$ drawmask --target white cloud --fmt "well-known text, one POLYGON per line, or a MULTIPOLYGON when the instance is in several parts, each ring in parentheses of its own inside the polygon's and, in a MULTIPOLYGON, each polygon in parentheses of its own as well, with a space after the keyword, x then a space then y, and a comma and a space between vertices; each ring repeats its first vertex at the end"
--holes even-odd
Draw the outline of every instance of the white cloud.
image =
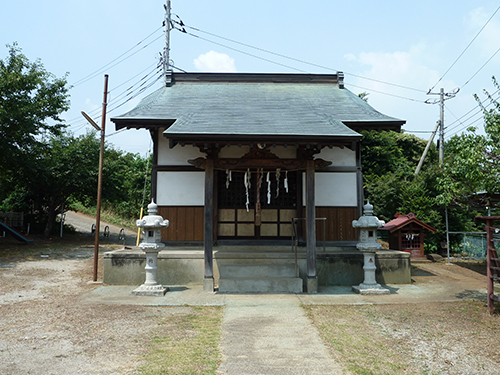
POLYGON ((207 72, 236 72, 236 68, 234 63, 234 59, 226 54, 213 51, 208 52, 200 55, 194 62, 195 67, 200 71, 207 72))
MULTIPOLYGON (((491 14, 481 7, 471 11, 467 16, 466 23, 474 37, 480 31, 483 26, 485 26, 474 43, 478 43, 481 47, 483 55, 490 57, 498 48, 498 41, 500 38, 500 23, 494 18, 489 21, 491 14), (486 21, 488 23, 485 27, 486 21)), ((497 54, 497 62, 499 58, 497 54)))
MULTIPOLYGON (((346 75, 345 87, 356 93, 369 92, 368 103, 376 109, 387 115, 407 120, 405 129, 416 130, 429 130, 433 128, 439 113, 437 107, 426 105, 422 101, 435 98, 426 95, 426 91, 438 82, 440 75, 438 71, 429 67, 426 62, 432 61, 432 52, 428 50, 425 43, 420 43, 410 47, 407 51, 381 52, 362 52, 355 55, 351 54, 343 56, 347 61, 354 62, 360 65, 356 74, 360 76, 370 78, 371 80, 346 75), (412 90, 407 88, 417 89, 418 91, 412 90)), ((455 87, 452 81, 444 79, 433 91, 437 93, 440 87, 455 87)))
MULTIPOLYGON (((365 67, 364 76, 381 81, 423 90, 430 88, 439 78, 439 73, 435 70, 429 68, 421 61, 425 61, 426 46, 422 43, 410 47, 409 51, 381 52, 362 52, 358 56, 346 55, 346 59, 356 61, 365 67)), ((394 86, 390 86, 377 82, 361 80, 357 83, 369 88, 400 95, 403 93, 399 89, 394 86)), ((406 95, 412 95, 411 92, 406 91, 406 95)))

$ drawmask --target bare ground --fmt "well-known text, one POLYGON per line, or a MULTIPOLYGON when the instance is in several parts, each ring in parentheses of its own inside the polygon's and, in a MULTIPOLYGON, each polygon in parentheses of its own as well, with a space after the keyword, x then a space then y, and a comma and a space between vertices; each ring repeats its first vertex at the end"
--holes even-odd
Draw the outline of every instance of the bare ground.
POLYGON ((93 247, 85 244, 88 240, 84 237, 76 240, 81 245, 71 247, 64 243, 53 246, 44 246, 42 239, 38 239, 39 247, 0 243, 0 306, 0 374, 133 374, 144 362, 144 356, 153 337, 169 332, 182 335, 176 322, 176 316, 184 316, 192 312, 192 307, 157 307, 117 305, 96 305, 79 303, 80 296, 99 286, 91 283, 93 270, 93 247))
MULTIPOLYGON (((92 239, 77 234, 66 239, 48 242, 39 241, 37 246, 19 245, 0 238, 0 268, 0 374, 134 374, 143 364, 152 334, 176 332, 175 317, 188 315, 193 308, 187 306, 173 307, 84 304, 79 303, 80 297, 98 286, 91 283, 93 250, 92 239)), ((364 364, 368 374, 394 373, 441 374, 497 374, 500 363, 500 314, 489 316, 483 294, 470 294, 455 302, 410 303, 363 306, 312 306, 310 315, 322 334, 328 332, 339 339, 344 331, 339 330, 347 327, 349 334, 345 343, 339 346, 331 342, 331 336, 323 336, 333 355, 354 374, 359 373, 351 358, 362 363, 364 357, 380 358, 364 364), (353 341, 357 333, 363 337, 360 342, 353 341)), ((486 286, 484 264, 466 262, 460 265, 428 264, 418 265, 414 270, 414 282, 436 284, 466 281, 486 286)), ((109 243, 100 252, 113 248, 109 243)))

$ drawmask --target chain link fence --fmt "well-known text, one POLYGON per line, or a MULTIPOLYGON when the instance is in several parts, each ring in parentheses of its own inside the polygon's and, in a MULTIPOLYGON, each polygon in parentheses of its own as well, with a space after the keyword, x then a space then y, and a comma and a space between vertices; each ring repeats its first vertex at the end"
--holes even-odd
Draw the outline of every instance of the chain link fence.
POLYGON ((450 242, 450 257, 455 258, 480 259, 486 259, 486 248, 487 250, 486 232, 449 232, 450 242))

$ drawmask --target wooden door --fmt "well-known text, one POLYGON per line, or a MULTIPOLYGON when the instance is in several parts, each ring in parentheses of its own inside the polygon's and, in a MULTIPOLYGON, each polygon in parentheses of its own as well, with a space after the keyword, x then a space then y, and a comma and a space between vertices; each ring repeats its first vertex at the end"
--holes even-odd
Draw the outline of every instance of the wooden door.
POLYGON ((298 182, 297 172, 283 172, 255 170, 249 172, 234 172, 218 171, 217 185, 218 219, 218 238, 241 238, 270 239, 291 238, 291 219, 297 215, 298 197, 297 180, 298 182))

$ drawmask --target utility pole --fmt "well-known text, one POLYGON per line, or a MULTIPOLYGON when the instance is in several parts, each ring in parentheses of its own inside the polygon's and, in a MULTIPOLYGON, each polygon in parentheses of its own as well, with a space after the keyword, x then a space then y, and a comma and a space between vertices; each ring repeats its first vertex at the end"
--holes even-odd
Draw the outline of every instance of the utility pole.
POLYGON ((107 73, 105 76, 102 114, 102 122, 100 128, 95 121, 82 110, 82 114, 96 130, 100 132, 101 136, 100 150, 99 167, 98 178, 97 201, 95 232, 94 264, 93 271, 93 281, 97 282, 99 247, 100 217, 101 209, 101 201, 102 181, 103 167, 105 136, 106 109, 107 105, 108 78, 107 73))
POLYGON ((421 157, 418 164, 414 174, 415 174, 416 177, 420 171, 431 144, 432 144, 434 137, 440 126, 440 121, 437 121, 435 129, 434 129, 421 157))
POLYGON ((103 166, 104 153, 105 139, 105 133, 106 111, 107 103, 108 81, 108 76, 106 73, 105 77, 102 111, 101 132, 100 152, 98 181, 97 202, 96 224, 95 239, 94 262, 93 277, 93 281, 96 282, 97 280, 98 260, 99 252, 99 239, 100 225, 101 203, 102 182, 103 166))
MULTIPOLYGON (((439 125, 440 129, 439 134, 439 164, 442 165, 444 158, 444 129, 445 131, 444 122, 444 101, 455 97, 459 90, 458 88, 453 90, 451 93, 445 93, 443 88, 441 88, 439 93, 434 93, 428 92, 427 95, 438 95, 440 96, 439 100, 432 101, 428 100, 425 101, 426 104, 433 104, 440 103, 440 116, 439 125)), ((418 173, 416 170, 416 174, 418 173)))
POLYGON ((169 55, 170 47, 170 41, 171 19, 171 1, 167 0, 164 6, 166 12, 165 15, 165 43, 163 57, 163 70, 165 82, 165 86, 168 84, 167 77, 167 73, 170 67, 169 64, 170 59, 169 55))
MULTIPOLYGON (((440 119, 438 123, 440 128, 439 145, 439 165, 443 165, 444 155, 444 101, 455 97, 459 90, 459 88, 455 89, 450 93, 445 93, 442 87, 439 94, 433 93, 429 89, 428 95, 438 95, 441 97, 437 100, 431 102, 427 99, 425 103, 429 104, 433 104, 440 103, 440 119)), ((450 261, 449 251, 450 251, 449 235, 448 216, 448 208, 449 207, 445 206, 446 235, 447 243, 447 253, 448 265, 450 261)), ((418 167, 415 174, 415 176, 418 172, 418 167)))
POLYGON ((443 164, 444 154, 444 88, 440 88, 440 127, 439 148, 439 162, 441 166, 443 164))

